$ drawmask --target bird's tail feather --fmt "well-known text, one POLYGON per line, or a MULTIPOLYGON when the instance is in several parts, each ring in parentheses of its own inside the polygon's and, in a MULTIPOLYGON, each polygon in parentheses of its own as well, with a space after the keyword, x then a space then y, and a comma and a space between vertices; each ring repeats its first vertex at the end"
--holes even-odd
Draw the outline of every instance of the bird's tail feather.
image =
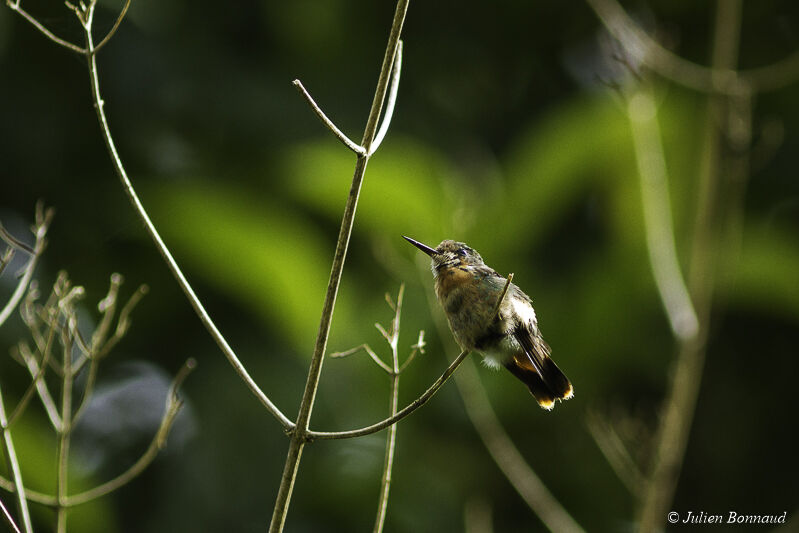
POLYGON ((549 357, 545 357, 540 368, 540 373, 530 365, 526 358, 515 358, 504 365, 512 374, 525 383, 539 405, 543 408, 549 410, 553 408, 556 399, 563 400, 571 398, 573 394, 573 388, 567 377, 549 357))

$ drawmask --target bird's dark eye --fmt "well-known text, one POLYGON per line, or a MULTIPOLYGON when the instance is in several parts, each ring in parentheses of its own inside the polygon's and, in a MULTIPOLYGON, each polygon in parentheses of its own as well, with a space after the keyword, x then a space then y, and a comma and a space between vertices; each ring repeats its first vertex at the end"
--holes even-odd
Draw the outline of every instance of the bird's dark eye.
POLYGON ((459 248, 456 252, 457 255, 461 256, 465 256, 466 254, 466 249, 464 248, 459 248))

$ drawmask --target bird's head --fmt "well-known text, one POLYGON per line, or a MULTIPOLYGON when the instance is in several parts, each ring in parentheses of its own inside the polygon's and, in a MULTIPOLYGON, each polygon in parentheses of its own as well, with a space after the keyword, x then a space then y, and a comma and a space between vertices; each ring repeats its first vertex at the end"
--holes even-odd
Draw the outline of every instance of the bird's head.
POLYGON ((432 261, 432 269, 434 274, 438 274, 442 269, 463 266, 484 266, 483 260, 479 253, 464 243, 451 240, 443 240, 435 249, 406 236, 402 236, 409 242, 431 257, 432 261))

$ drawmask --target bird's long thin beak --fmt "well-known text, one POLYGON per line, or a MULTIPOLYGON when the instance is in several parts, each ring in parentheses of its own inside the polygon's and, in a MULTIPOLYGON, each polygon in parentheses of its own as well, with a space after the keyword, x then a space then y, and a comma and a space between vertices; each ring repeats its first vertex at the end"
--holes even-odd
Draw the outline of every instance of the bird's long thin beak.
POLYGON ((428 255, 432 257, 438 253, 436 250, 424 244, 406 236, 402 237, 415 246, 428 255))

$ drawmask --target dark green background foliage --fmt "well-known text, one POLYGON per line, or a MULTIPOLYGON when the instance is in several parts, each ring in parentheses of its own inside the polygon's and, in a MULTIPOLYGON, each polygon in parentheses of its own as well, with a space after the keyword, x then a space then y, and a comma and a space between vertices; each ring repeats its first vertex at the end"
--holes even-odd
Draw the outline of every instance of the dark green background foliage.
MULTIPOLYGON (((329 345, 335 352, 367 341, 380 354, 389 353, 372 323, 392 319, 382 295, 407 284, 400 348, 407 351, 421 328, 427 332, 428 350, 402 377, 401 404, 415 398, 444 368, 455 341, 436 332, 427 298, 432 279, 421 254, 400 238, 403 233, 434 245, 446 237, 466 241, 534 297, 543 332, 576 389, 576 398, 546 414, 510 375, 481 368, 480 375, 501 420, 527 460, 572 515, 590 531, 623 531, 630 526, 635 501, 606 464, 586 428, 586 412, 596 408, 622 429, 642 465, 666 388, 675 345, 652 278, 645 246, 640 191, 627 117, 620 97, 597 79, 611 77, 599 45, 605 37, 594 14, 582 2, 411 2, 404 33, 404 67, 392 129, 367 171, 329 345)), ((291 418, 301 395, 355 157, 324 130, 289 82, 299 77, 336 124, 358 141, 369 109, 394 4, 360 0, 237 3, 134 0, 128 19, 99 57, 102 91, 120 153, 152 217, 217 323, 259 384, 291 418)), ((126 275, 125 295, 142 282, 152 289, 135 313, 133 329, 101 369, 100 382, 111 391, 141 360, 170 375, 191 355, 200 365, 185 384, 186 412, 164 453, 142 477, 71 521, 75 531, 263 531, 269 519, 288 443, 279 426, 254 400, 206 334, 126 201, 103 146, 91 105, 86 68, 81 59, 49 43, 7 8, 0 9, 0 219, 18 235, 29 225, 37 198, 58 209, 38 278, 45 287, 62 268, 87 289, 87 321, 104 294, 111 271, 126 275)), ((747 189, 739 251, 721 259, 704 379, 674 509, 711 512, 792 513, 799 493, 794 383, 799 370, 799 184, 796 171, 799 112, 796 85, 755 99, 752 167, 747 189)), ((493 464, 466 415, 454 385, 448 383, 429 405, 401 423, 387 527, 389 531, 460 531, 466 506, 488 504, 496 531, 540 531, 543 527, 493 464)), ((287 531, 362 531, 370 529, 378 494, 385 433, 360 439, 314 443, 305 452, 288 520, 287 531)), ((669 171, 678 254, 688 264, 707 97, 654 79, 669 171)), ((322 430, 358 428, 386 416, 389 383, 364 355, 326 361, 311 428, 322 430)), ((739 65, 749 68, 774 62, 799 47, 799 10, 795 2, 745 2, 739 65)), ((713 3, 660 1, 625 6, 690 60, 708 63, 713 3)), ((144 447, 162 409, 159 401, 142 403, 142 419, 118 429, 122 436, 83 439, 74 468, 88 485, 121 472, 144 447)), ((15 434, 27 481, 38 489, 52 491, 53 442, 42 411, 35 405, 15 434)), ((0 331, 2 385, 11 399, 25 388, 25 375, 5 352, 24 332, 17 318, 0 331)), ((57 33, 81 42, 77 24, 60 2, 25 0, 26 7, 57 33)), ((98 12, 97 28, 110 27, 119 5, 108 0, 98 12)), ((34 505, 36 521, 46 530, 52 517, 34 505)), ((5 273, 2 294, 10 294, 11 276, 5 273)))

